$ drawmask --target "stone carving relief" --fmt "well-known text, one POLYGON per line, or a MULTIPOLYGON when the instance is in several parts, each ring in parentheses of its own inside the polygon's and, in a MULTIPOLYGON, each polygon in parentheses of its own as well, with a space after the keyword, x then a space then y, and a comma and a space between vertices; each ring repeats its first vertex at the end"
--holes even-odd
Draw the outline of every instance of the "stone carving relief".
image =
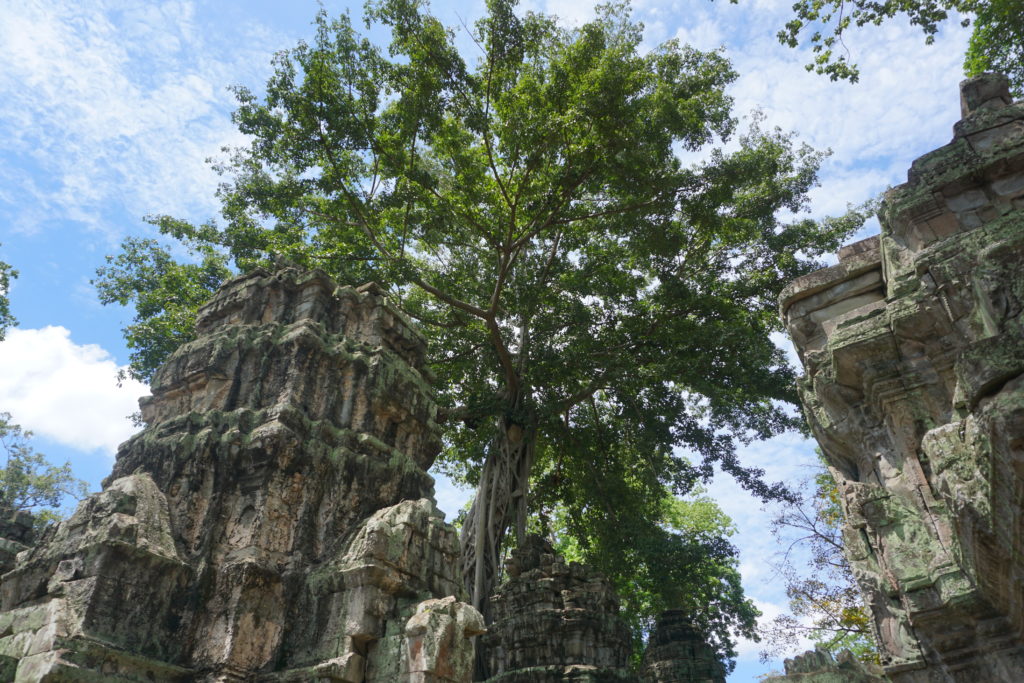
POLYGON ((1004 78, 988 75, 962 83, 963 119, 955 125, 953 142, 913 162, 907 183, 887 192, 880 215, 881 234, 843 249, 836 265, 796 280, 781 295, 781 311, 806 370, 800 388, 808 419, 840 486, 846 515, 845 542, 847 555, 873 615, 886 675, 896 683, 1024 680, 1024 601, 1022 444, 1024 440, 1024 253, 1024 106, 1011 103, 1004 78))

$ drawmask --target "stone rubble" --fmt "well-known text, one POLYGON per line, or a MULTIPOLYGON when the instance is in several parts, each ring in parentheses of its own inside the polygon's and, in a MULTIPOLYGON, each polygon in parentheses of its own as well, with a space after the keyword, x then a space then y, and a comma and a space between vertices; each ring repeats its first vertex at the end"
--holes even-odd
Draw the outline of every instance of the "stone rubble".
POLYGON ((800 388, 809 423, 839 484, 846 516, 845 551, 871 610, 886 676, 895 683, 1024 681, 1024 347, 1024 103, 1011 104, 1005 78, 987 74, 961 84, 963 119, 955 125, 953 142, 914 161, 906 183, 887 192, 880 215, 881 234, 841 250, 838 264, 796 280, 782 293, 781 312, 806 370, 800 388))

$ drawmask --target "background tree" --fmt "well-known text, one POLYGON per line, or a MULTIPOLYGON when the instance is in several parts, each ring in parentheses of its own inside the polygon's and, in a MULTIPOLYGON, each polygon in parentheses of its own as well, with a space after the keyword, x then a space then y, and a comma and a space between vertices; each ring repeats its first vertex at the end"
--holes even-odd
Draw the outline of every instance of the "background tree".
POLYGON ((815 57, 806 69, 830 76, 832 80, 844 79, 856 82, 859 76, 857 65, 850 61, 844 38, 851 26, 878 25, 902 15, 924 32, 926 43, 931 44, 941 25, 949 20, 951 13, 962 15, 961 24, 974 25, 963 67, 967 76, 974 76, 987 71, 995 71, 1009 75, 1012 90, 1017 97, 1024 96, 1024 14, 1019 0, 930 0, 923 2, 903 0, 799 0, 793 6, 794 16, 778 34, 780 42, 794 48, 806 40, 810 44, 815 57))
POLYGON ((737 552, 728 539, 736 532, 733 522, 698 486, 684 499, 657 485, 641 493, 624 489, 645 487, 631 475, 614 477, 593 476, 585 470, 565 474, 573 478, 574 496, 561 500, 547 500, 543 485, 536 487, 540 510, 538 526, 554 539, 556 548, 569 560, 586 562, 611 578, 621 599, 622 611, 634 634, 634 656, 638 663, 643 651, 645 637, 652 630, 656 616, 668 608, 685 609, 718 652, 728 661, 735 656, 734 635, 757 640, 756 621, 761 612, 743 595, 737 552), (582 493, 589 486, 599 487, 598 496, 582 493), (600 496, 606 503, 599 507, 587 503, 600 496), (628 501, 626 506, 616 505, 619 500, 628 501))
POLYGON ((11 280, 17 278, 19 272, 13 269, 10 265, 0 260, 0 341, 3 341, 7 329, 16 325, 17 321, 10 312, 10 301, 8 296, 10 288, 11 280))
POLYGON ((40 528, 60 518, 58 509, 67 495, 79 500, 88 494, 87 484, 72 475, 70 463, 57 466, 50 464, 43 454, 35 452, 29 443, 32 433, 11 422, 10 413, 0 413, 0 449, 3 453, 4 462, 0 472, 0 515, 7 520, 22 510, 35 513, 34 520, 36 527, 40 528))
MULTIPOLYGON (((653 490, 684 494, 719 465, 762 498, 785 494, 736 461, 735 445, 796 426, 780 404, 795 401, 792 371, 768 336, 779 328, 774 301, 786 282, 819 266, 812 257, 833 250, 860 222, 860 216, 821 222, 777 218, 803 208, 822 156, 754 123, 730 151, 707 150, 704 161, 687 168, 676 155, 733 136, 736 126, 724 88, 736 77, 721 54, 700 52, 671 41, 641 54, 641 30, 622 3, 602 6, 592 22, 567 30, 540 13, 517 14, 511 0, 491 0, 471 36, 476 49, 472 65, 456 49, 454 36, 414 0, 385 0, 368 5, 367 21, 391 31, 386 53, 355 31, 347 17, 317 16, 315 39, 277 54, 264 98, 238 86, 235 123, 252 141, 219 165, 223 223, 196 226, 164 216, 152 219, 164 234, 211 249, 240 271, 271 263, 277 254, 350 283, 374 279, 387 288, 428 335, 446 431, 440 466, 478 490, 462 529, 464 575, 475 605, 486 612, 508 531, 523 535, 530 512, 530 481, 539 475, 548 500, 574 499, 571 516, 606 506, 601 493, 619 486, 621 517, 653 514, 642 496, 653 490), (599 486, 580 490, 564 472, 586 470, 599 486), (693 451, 701 460, 692 466, 679 449, 693 451)), ((155 309, 135 312, 133 372, 145 379, 180 339, 187 322, 152 297, 155 309), (162 315, 173 321, 170 326, 148 325, 162 315)), ((109 301, 131 302, 165 287, 148 283, 181 269, 146 271, 146 246, 131 241, 96 282, 109 301)), ((623 532, 615 515, 595 516, 584 523, 597 539, 623 532)), ((673 559, 652 541, 639 551, 660 571, 673 559)), ((212 277, 194 291, 212 293, 212 277)))
MULTIPOLYGON (((98 269, 95 283, 101 304, 133 305, 135 313, 133 322, 123 329, 129 353, 129 368, 119 370, 119 382, 129 374, 134 378, 146 381, 160 364, 179 346, 194 339, 194 320, 198 307, 207 301, 222 282, 231 276, 227 256, 207 243, 191 241, 186 242, 192 262, 180 263, 175 261, 169 250, 152 239, 129 238, 123 241, 120 255, 106 257, 107 265, 98 269)), ((165 218, 166 226, 173 227, 175 222, 165 218)))
POLYGON ((791 613, 780 615, 760 630, 766 646, 761 655, 763 661, 779 656, 796 647, 800 637, 809 638, 814 644, 836 655, 843 649, 848 649, 865 663, 878 663, 878 652, 872 629, 871 618, 842 549, 841 531, 844 520, 836 482, 822 463, 821 470, 813 477, 813 493, 800 503, 784 507, 773 521, 773 533, 778 540, 787 546, 777 570, 785 582, 791 613), (793 558, 794 551, 801 548, 810 555, 809 574, 797 567, 793 558))
POLYGON ((975 17, 964 66, 966 75, 972 76, 987 72, 998 72, 1008 76, 1012 93, 1016 98, 1024 97, 1024 11, 1019 0, 993 0, 989 2, 974 2, 975 17))

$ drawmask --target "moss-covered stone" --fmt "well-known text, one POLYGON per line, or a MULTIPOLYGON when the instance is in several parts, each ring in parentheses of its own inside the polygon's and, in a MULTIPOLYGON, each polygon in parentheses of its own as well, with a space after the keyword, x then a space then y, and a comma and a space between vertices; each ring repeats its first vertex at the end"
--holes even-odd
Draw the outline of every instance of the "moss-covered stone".
MULTIPOLYGON (((843 310, 851 275, 835 269, 800 280, 815 285, 809 296, 798 288, 788 290, 781 307, 808 374, 798 384, 808 421, 838 481, 846 514, 846 553, 874 617, 874 626, 887 676, 894 682, 1024 680, 1024 534, 1024 313, 1024 106, 989 98, 956 126, 954 142, 915 161, 907 183, 886 194, 876 257, 885 284, 878 301, 843 310), (792 305, 800 300, 828 302, 830 308, 792 305)), ((793 671, 783 681, 857 680, 823 672, 793 671)), ((988 92, 986 84, 973 81, 964 86, 988 92)))

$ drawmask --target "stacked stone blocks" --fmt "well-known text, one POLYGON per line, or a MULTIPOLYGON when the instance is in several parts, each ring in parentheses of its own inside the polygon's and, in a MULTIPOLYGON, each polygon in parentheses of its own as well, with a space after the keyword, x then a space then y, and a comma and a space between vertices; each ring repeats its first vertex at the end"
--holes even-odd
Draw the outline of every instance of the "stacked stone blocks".
POLYGON ((846 515, 845 550, 871 609, 886 675, 897 683, 1024 680, 1024 437, 1024 147, 1024 106, 1011 103, 1004 78, 985 76, 962 84, 963 120, 956 124, 952 143, 913 162, 906 184, 887 192, 880 216, 882 234, 841 250, 838 264, 795 281, 781 296, 782 314, 805 366, 801 392, 809 423, 840 486, 846 515))
POLYGON ((178 349, 154 378, 151 397, 141 402, 146 429, 123 445, 103 491, 89 499, 44 542, 24 552, 0 585, 0 659, 16 680, 307 681, 469 681, 474 637, 484 630, 479 614, 457 599, 464 594, 457 580, 458 540, 432 502, 432 479, 425 473, 439 449, 432 393, 423 369, 424 341, 375 287, 339 287, 324 275, 287 269, 273 274, 260 270, 230 281, 199 314, 196 340, 178 349))

